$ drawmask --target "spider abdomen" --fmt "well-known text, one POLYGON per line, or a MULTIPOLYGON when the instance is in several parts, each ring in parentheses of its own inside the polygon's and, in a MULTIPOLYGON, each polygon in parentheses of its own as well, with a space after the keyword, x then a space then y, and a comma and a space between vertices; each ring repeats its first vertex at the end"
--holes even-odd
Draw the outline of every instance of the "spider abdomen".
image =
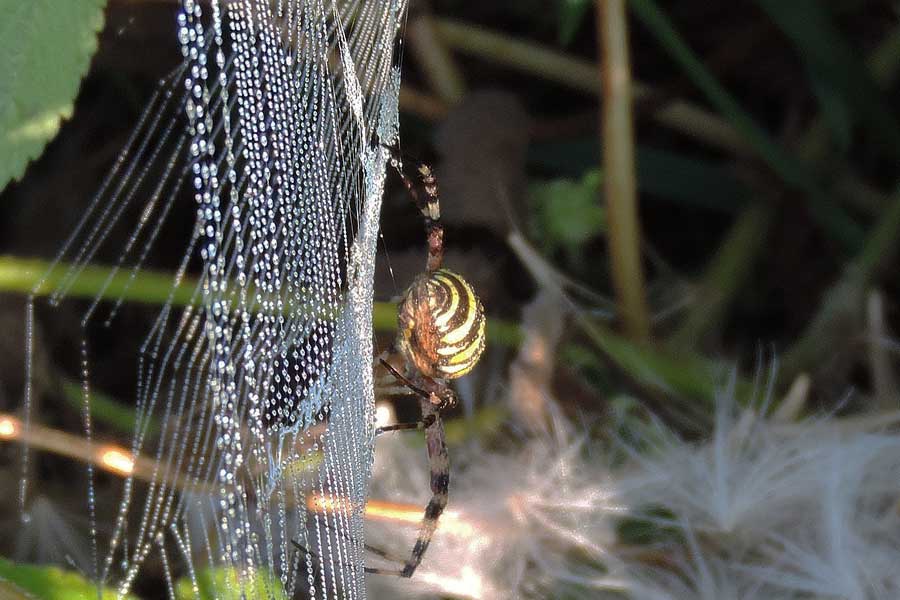
POLYGON ((398 347, 402 354, 422 374, 428 377, 444 379, 458 378, 470 372, 480 358, 485 348, 485 327, 486 321, 482 305, 471 286, 459 275, 445 268, 419 275, 408 289, 399 308, 398 319, 399 324, 398 347))

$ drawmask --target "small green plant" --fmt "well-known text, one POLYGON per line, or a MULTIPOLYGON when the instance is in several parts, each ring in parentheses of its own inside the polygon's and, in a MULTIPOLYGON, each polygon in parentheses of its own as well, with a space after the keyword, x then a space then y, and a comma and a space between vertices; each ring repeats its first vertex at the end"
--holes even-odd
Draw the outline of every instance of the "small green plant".
POLYGON ((538 233, 546 250, 551 253, 561 250, 569 262, 578 263, 581 250, 584 244, 601 233, 605 227, 605 214, 601 204, 597 201, 603 177, 598 169, 589 169, 578 179, 558 179, 532 184, 530 188, 530 197, 534 211, 533 230, 538 233))

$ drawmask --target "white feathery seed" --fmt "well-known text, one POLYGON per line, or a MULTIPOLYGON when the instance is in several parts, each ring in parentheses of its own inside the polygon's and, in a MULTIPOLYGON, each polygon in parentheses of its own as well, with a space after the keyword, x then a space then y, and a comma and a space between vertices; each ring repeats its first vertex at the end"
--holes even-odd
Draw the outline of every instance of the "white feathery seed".
MULTIPOLYGON (((596 590, 609 588, 611 580, 603 567, 615 561, 608 548, 615 538, 611 518, 626 511, 615 501, 609 471, 602 455, 588 456, 587 440, 572 438, 570 425, 558 420, 553 437, 532 438, 513 451, 489 451, 476 443, 463 449, 451 448, 451 476, 450 503, 423 561, 412 580, 374 576, 368 577, 372 598, 403 597, 433 597, 438 593, 464 598, 544 598, 560 585, 596 590)), ((399 438, 378 440, 371 496, 425 506, 429 496, 427 462, 423 449, 399 438)), ((370 543, 406 558, 416 538, 416 527, 405 527, 405 535, 399 540, 397 523, 368 524, 367 537, 370 543)))
MULTIPOLYGON (((636 600, 758 600, 807 599, 886 600, 900 597, 900 445, 900 436, 889 432, 849 430, 832 415, 787 426, 763 416, 765 411, 737 407, 731 386, 717 398, 715 428, 709 440, 686 441, 660 425, 636 445, 618 442, 626 451, 624 464, 611 465, 611 454, 587 438, 576 438, 572 424, 557 416, 551 435, 536 435, 514 445, 519 450, 489 450, 477 445, 452 450, 450 504, 419 571, 412 580, 369 576, 371 597, 548 598, 632 598, 636 600), (668 532, 647 545, 627 545, 615 535, 618 522, 627 515, 668 532)), ((397 438, 379 440, 372 497, 425 505, 429 496, 427 461, 422 447, 397 438)), ((397 523, 368 524, 371 543, 405 557, 413 545, 417 529, 406 524, 402 541, 397 523)))

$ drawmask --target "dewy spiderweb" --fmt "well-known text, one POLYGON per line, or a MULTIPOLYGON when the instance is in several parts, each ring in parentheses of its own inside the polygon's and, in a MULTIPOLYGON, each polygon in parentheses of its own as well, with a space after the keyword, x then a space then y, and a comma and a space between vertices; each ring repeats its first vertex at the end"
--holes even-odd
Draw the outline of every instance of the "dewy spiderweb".
MULTIPOLYGON (((67 269, 50 301, 60 302, 129 208, 140 207, 141 219, 119 255, 116 271, 132 264, 126 287, 134 282, 182 185, 194 189, 196 225, 171 294, 143 343, 138 359, 132 460, 148 467, 142 479, 127 479, 113 524, 96 515, 93 482, 89 502, 94 532, 93 576, 123 593, 132 588, 149 559, 162 566, 171 596, 176 576, 187 576, 196 592, 205 569, 216 567, 225 577, 212 577, 215 597, 364 597, 362 519, 373 448, 372 286, 378 222, 388 146, 396 141, 399 73, 392 65, 392 53, 406 7, 404 0, 183 0, 176 27, 185 61, 150 104, 118 162, 57 258, 55 269, 67 269), (203 273, 190 298, 177 287, 199 253, 203 273)), ((100 301, 92 303, 82 324, 113 326, 120 302, 102 319, 100 301)), ((82 347, 87 402, 91 348, 82 347)), ((90 436, 89 410, 85 411, 85 431, 90 436)))

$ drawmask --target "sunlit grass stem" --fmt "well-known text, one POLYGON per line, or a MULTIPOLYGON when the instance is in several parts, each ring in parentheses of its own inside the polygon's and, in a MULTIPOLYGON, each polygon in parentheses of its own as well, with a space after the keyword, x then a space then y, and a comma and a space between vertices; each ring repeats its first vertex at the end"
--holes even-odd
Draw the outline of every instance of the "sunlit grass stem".
POLYGON ((430 89, 444 102, 450 105, 456 104, 465 96, 466 86, 463 74, 456 64, 444 41, 440 36, 436 35, 433 16, 423 12, 411 19, 408 29, 407 38, 411 51, 421 68, 421 72, 427 81, 430 89))
POLYGON ((601 119, 601 142, 603 149, 603 194, 605 199, 611 272, 621 321, 627 334, 635 341, 644 341, 650 336, 649 311, 646 300, 641 248, 636 176, 628 29, 624 0, 597 0, 598 49, 601 59, 602 86, 601 119))

